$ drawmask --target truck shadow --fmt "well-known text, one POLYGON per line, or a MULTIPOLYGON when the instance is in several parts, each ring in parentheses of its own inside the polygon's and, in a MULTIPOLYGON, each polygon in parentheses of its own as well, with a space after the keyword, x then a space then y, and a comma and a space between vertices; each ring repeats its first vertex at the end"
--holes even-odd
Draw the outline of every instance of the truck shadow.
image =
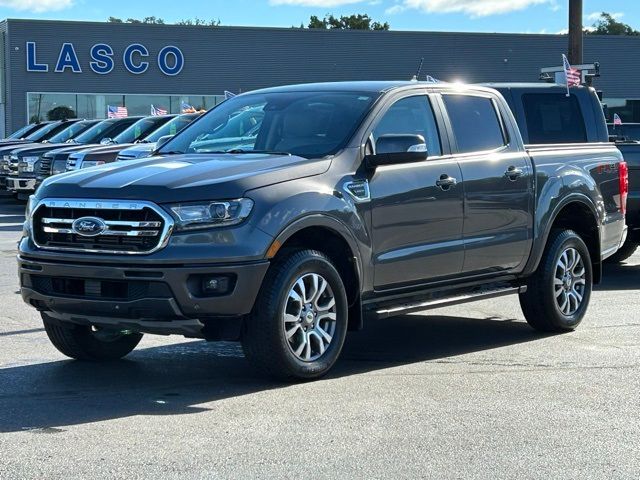
MULTIPOLYGON (((202 412, 215 407, 216 401, 289 386, 266 380, 255 374, 243 357, 240 345, 232 343, 207 343, 202 340, 137 350, 125 360, 107 364, 90 364, 66 360, 0 369, 0 432, 31 431, 35 433, 53 433, 64 431, 62 427, 141 415, 170 415, 202 412)), ((349 334, 343 354, 328 379, 366 373, 413 363, 443 360, 458 355, 532 341, 542 337, 522 322, 513 320, 475 319, 457 317, 412 315, 393 319, 369 322, 365 331, 349 334)))
POLYGON ((634 261, 638 256, 631 258, 628 263, 614 264, 604 264, 603 279, 602 283, 594 288, 597 291, 626 290, 633 290, 640 289, 640 264, 634 261))

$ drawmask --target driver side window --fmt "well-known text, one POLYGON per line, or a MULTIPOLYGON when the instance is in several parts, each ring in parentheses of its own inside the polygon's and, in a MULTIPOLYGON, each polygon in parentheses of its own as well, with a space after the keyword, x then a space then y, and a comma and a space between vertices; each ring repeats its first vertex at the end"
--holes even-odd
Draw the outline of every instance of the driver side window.
POLYGON ((383 135, 420 135, 424 137, 426 142, 429 157, 438 156, 442 155, 442 152, 436 123, 429 99, 426 95, 418 95, 401 99, 396 102, 390 107, 379 121, 372 133, 374 142, 377 142, 378 138, 383 135))

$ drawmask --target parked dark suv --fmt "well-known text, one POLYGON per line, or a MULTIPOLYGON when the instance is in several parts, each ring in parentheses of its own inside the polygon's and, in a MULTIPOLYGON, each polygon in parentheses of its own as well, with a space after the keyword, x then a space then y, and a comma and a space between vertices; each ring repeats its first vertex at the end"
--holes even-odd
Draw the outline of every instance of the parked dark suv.
POLYGON ((576 328, 587 311, 593 283, 600 282, 602 260, 616 252, 625 238, 623 203, 628 180, 620 152, 611 144, 542 145, 525 149, 515 119, 501 94, 489 88, 412 82, 350 82, 273 88, 240 95, 224 102, 169 140, 154 157, 75 171, 47 179, 29 203, 27 227, 19 246, 19 273, 23 300, 40 311, 50 340, 65 356, 92 361, 120 358, 135 348, 144 333, 175 334, 208 339, 240 339, 248 359, 261 370, 279 378, 315 379, 328 371, 338 358, 348 329, 361 329, 367 316, 390 317, 420 310, 508 294, 518 294, 527 322, 537 330, 563 332, 576 328), (215 139, 224 149, 215 150, 209 138, 243 112, 260 108, 256 135, 230 143, 215 139))

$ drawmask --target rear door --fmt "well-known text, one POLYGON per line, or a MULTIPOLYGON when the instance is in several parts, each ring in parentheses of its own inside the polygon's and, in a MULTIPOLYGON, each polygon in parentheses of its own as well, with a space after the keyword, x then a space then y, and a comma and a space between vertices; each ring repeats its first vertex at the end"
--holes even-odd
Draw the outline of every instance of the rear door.
POLYGON ((374 273, 374 284, 377 289, 385 289, 420 283, 426 280, 456 275, 461 271, 464 253, 462 238, 463 210, 463 191, 461 181, 461 172, 456 160, 450 154, 444 155, 434 111, 428 95, 415 93, 397 100, 379 115, 371 133, 374 144, 381 135, 398 134, 422 135, 427 143, 428 159, 420 162, 381 166, 376 168, 369 182, 371 200, 374 273))
POLYGON ((442 99, 452 138, 452 146, 461 169, 464 189, 464 218, 463 233, 465 254, 462 271, 467 274, 478 274, 503 271, 517 271, 524 267, 532 243, 533 207, 532 170, 528 156, 523 150, 519 140, 510 138, 496 99, 489 93, 478 92, 473 94, 443 93, 442 99))

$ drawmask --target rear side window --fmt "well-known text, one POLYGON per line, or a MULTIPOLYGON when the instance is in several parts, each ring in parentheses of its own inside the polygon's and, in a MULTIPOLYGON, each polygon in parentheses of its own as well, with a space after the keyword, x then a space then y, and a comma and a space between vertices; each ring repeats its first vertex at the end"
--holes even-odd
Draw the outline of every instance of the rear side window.
POLYGON ((443 99, 453 130, 459 153, 465 153, 492 150, 502 147, 506 144, 504 134, 499 117, 492 99, 485 97, 462 95, 443 95, 443 99))
POLYGON ((423 95, 404 98, 399 100, 391 106, 383 116, 373 132, 374 142, 382 135, 393 134, 413 134, 422 135, 425 139, 429 156, 439 156, 442 154, 438 131, 435 118, 428 97, 423 95))
POLYGON ((559 143, 582 143, 587 142, 585 124, 578 101, 574 95, 567 96, 562 93, 550 93, 548 94, 523 94, 522 99, 527 126, 528 138, 527 143, 534 144, 559 143))

